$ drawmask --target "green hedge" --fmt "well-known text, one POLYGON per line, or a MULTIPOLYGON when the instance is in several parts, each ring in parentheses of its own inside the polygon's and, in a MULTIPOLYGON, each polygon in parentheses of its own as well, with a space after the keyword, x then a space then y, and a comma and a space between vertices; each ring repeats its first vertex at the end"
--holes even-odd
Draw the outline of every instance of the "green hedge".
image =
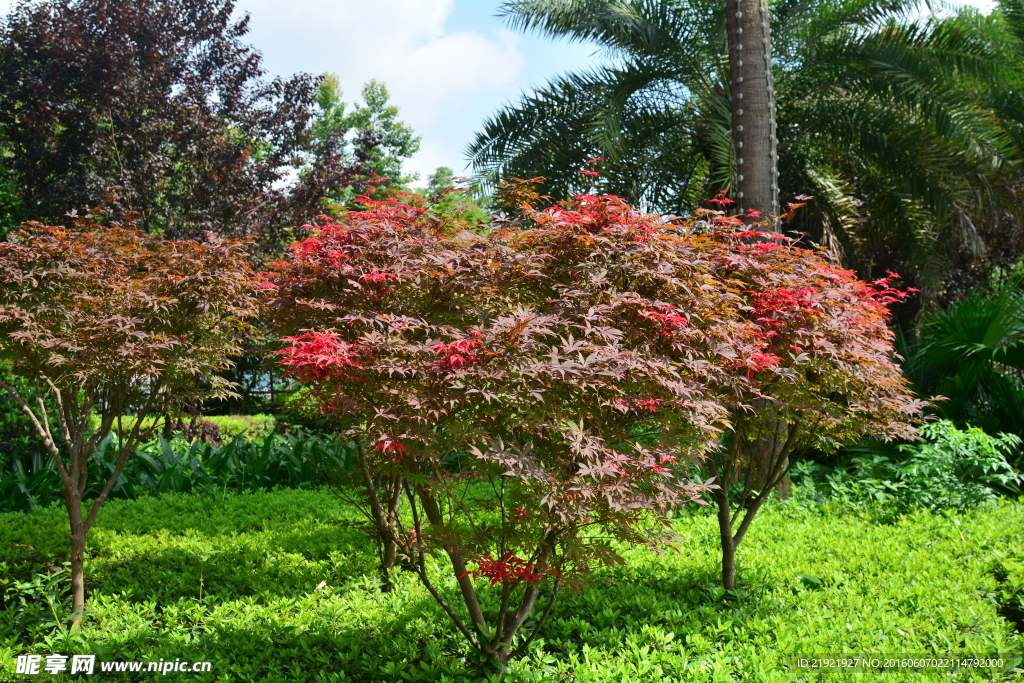
POLYGON ((248 440, 259 440, 273 433, 276 426, 275 416, 263 414, 251 415, 206 416, 202 419, 218 427, 222 441, 226 441, 241 435, 248 440))
MULTIPOLYGON (((247 440, 260 440, 272 433, 277 425, 276 418, 272 415, 257 414, 253 415, 227 415, 205 416, 199 419, 214 426, 218 429, 221 441, 228 441, 237 436, 241 435, 247 440)), ((136 416, 123 416, 122 423, 124 429, 130 429, 135 426, 136 416)), ((153 424, 155 418, 145 418, 143 425, 148 426, 153 424)), ((99 422, 98 417, 94 416, 92 421, 95 428, 99 422)))
MULTIPOLYGON (((328 436, 298 432, 293 434, 272 433, 261 440, 232 439, 218 446, 201 440, 187 442, 178 437, 169 442, 159 437, 141 446, 127 461, 125 467, 110 493, 111 498, 133 498, 161 493, 264 490, 279 486, 292 487, 309 487, 322 485, 323 478, 310 461, 346 462, 351 454, 351 443, 328 436)), ((51 457, 36 459, 31 471, 23 467, 0 472, 0 512, 22 511, 63 501, 64 489, 51 457)), ((115 464, 114 458, 105 456, 115 437, 110 434, 92 457, 84 499, 95 498, 112 474, 115 464)))
MULTIPOLYGON (((1024 636, 1015 631, 1007 601, 1020 581, 1019 564, 1024 555, 1024 502, 1004 502, 961 515, 918 512, 889 526, 855 514, 827 516, 790 505, 769 506, 747 536, 740 557, 740 591, 726 594, 717 587, 716 527, 711 516, 699 513, 679 519, 679 553, 626 552, 627 566, 600 571, 586 590, 565 595, 529 658, 515 664, 502 681, 752 683, 831 680, 929 683, 953 680, 949 674, 898 671, 864 674, 797 673, 788 668, 788 655, 1024 653, 1024 636)), ((324 490, 277 490, 270 492, 200 496, 181 494, 108 502, 92 532, 87 577, 91 600, 84 635, 103 658, 211 660, 210 674, 189 674, 186 680, 281 683, 315 681, 482 681, 445 616, 410 574, 400 575, 395 592, 381 594, 375 580, 376 551, 366 540, 355 511, 324 490)), ((14 680, 15 654, 61 652, 44 601, 12 585, 63 561, 66 551, 64 512, 59 507, 0 517, 0 581, 8 581, 0 622, 0 680, 14 680)), ((957 681, 1020 681, 1020 673, 979 671, 961 674, 957 681)), ((152 674, 118 674, 118 680, 153 681, 152 674)), ((452 596, 456 585, 437 573, 442 589, 452 596)))

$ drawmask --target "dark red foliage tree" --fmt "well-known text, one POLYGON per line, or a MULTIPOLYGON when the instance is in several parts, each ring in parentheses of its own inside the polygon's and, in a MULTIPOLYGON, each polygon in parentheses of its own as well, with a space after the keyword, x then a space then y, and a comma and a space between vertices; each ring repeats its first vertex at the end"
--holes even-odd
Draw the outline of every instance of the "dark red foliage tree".
POLYGON ((749 469, 742 445, 774 438, 769 485, 783 475, 798 448, 869 434, 910 437, 921 410, 893 362, 886 306, 897 295, 887 282, 863 283, 832 265, 820 252, 797 248, 780 235, 746 230, 743 221, 714 211, 682 223, 636 212, 616 197, 577 196, 573 201, 537 210, 538 196, 520 183, 505 188, 521 218, 479 231, 459 216, 438 215, 425 206, 366 200, 367 208, 313 229, 263 281, 280 330, 288 334, 281 363, 304 385, 313 401, 356 439, 366 513, 396 555, 412 558, 419 577, 475 647, 502 662, 524 651, 532 637, 515 639, 546 583, 553 600, 562 581, 583 579, 591 566, 617 557, 601 537, 658 545, 668 538, 667 510, 709 489, 719 505, 727 563, 771 487, 736 494, 735 473, 749 469), (431 580, 425 561, 435 550, 447 555, 469 620, 468 626, 431 580), (699 463, 715 476, 722 487, 686 483, 685 463, 699 463), (488 616, 478 595, 480 578, 499 592, 497 613, 488 616), (396 508, 404 488, 410 501, 411 529, 396 508), (734 507, 746 512, 734 532, 734 507))
POLYGON ((161 417, 197 401, 231 394, 232 386, 220 376, 252 329, 247 320, 256 313, 256 291, 243 243, 210 237, 206 242, 158 240, 129 224, 105 223, 96 209, 64 227, 30 223, 11 235, 12 241, 0 242, 0 358, 8 371, 25 379, 16 385, 0 380, 0 385, 28 417, 54 461, 65 488, 65 504, 69 517, 73 611, 78 622, 85 604, 84 565, 87 533, 130 456, 150 435, 161 417), (81 499, 87 485, 90 458, 112 430, 118 435, 108 455, 116 465, 97 498, 90 503, 81 499), (128 427, 121 423, 125 413, 137 416, 128 427))
POLYGON ((318 90, 316 78, 303 74, 287 80, 264 81, 260 55, 241 41, 248 30, 248 18, 232 21, 233 0, 49 0, 17 4, 0 29, 0 144, 7 153, 5 165, 20 195, 24 215, 51 222, 58 221, 67 206, 82 206, 112 186, 120 186, 121 204, 139 212, 136 223, 145 230, 173 239, 196 238, 208 229, 224 236, 255 236, 264 250, 272 253, 287 243, 281 228, 306 222, 310 205, 353 175, 350 169, 329 158, 319 162, 309 132, 318 90), (316 171, 307 175, 296 194, 284 189, 284 169, 298 163, 300 157, 316 171))
MULTIPOLYGON (((787 475, 798 455, 811 448, 829 451, 862 437, 914 439, 927 402, 915 398, 895 361, 894 334, 888 327, 890 306, 915 292, 893 287, 897 274, 872 282, 858 281, 853 271, 838 269, 823 250, 799 248, 792 239, 766 229, 743 229, 743 220, 708 211, 699 223, 711 230, 704 247, 720 285, 735 293, 740 304, 733 313, 747 340, 735 359, 721 359, 737 373, 732 384, 717 394, 722 404, 729 407, 731 428, 719 448, 713 449, 701 464, 719 485, 711 494, 717 506, 721 542, 723 587, 736 588, 736 552, 762 505, 787 475)), ((725 206, 730 200, 716 199, 725 206)))

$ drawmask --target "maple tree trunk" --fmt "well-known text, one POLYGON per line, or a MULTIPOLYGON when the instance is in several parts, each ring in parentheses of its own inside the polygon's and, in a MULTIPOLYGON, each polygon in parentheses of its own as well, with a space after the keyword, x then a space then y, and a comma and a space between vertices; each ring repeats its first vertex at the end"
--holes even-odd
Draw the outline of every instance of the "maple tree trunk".
POLYGON ((398 528, 401 500, 402 482, 401 478, 393 478, 389 490, 390 495, 386 501, 385 523, 381 537, 382 546, 381 561, 381 567, 383 583, 382 592, 390 592, 393 588, 393 584, 390 578, 390 573, 397 563, 398 542, 396 536, 398 528))
POLYGON ((724 588, 730 590, 735 589, 735 568, 736 544, 733 538, 730 501, 727 487, 724 484, 721 488, 714 490, 712 495, 716 503, 720 536, 721 556, 722 554, 721 569, 722 583, 724 588))
POLYGON ((363 443, 357 439, 357 453, 374 526, 380 540, 380 551, 382 592, 390 592, 393 587, 390 577, 390 570, 395 566, 397 559, 397 550, 398 518, 400 510, 403 481, 400 476, 393 476, 377 481, 367 459, 363 443))
POLYGON ((753 209, 766 215, 777 215, 779 211, 779 198, 776 143, 775 98, 772 73, 771 34, 767 0, 726 0, 727 26, 732 99, 731 104, 732 133, 737 164, 737 192, 734 197, 741 211, 753 209))
MULTIPOLYGON (((760 492, 771 482, 781 452, 788 436, 788 426, 780 420, 770 420, 768 432, 758 436, 747 445, 747 451, 750 455, 746 466, 750 469, 749 473, 742 474, 749 477, 749 489, 760 492)), ((789 498, 791 490, 791 479, 787 472, 784 477, 776 484, 775 491, 779 498, 789 498)), ((774 403, 762 399, 754 402, 754 409, 774 415, 774 403)))
POLYGON ((69 514, 71 555, 70 554, 71 572, 71 581, 73 622, 76 629, 82 620, 82 614, 85 603, 84 573, 84 558, 86 543, 86 530, 85 521, 82 517, 81 502, 80 496, 77 490, 67 490, 65 494, 66 508, 69 514))

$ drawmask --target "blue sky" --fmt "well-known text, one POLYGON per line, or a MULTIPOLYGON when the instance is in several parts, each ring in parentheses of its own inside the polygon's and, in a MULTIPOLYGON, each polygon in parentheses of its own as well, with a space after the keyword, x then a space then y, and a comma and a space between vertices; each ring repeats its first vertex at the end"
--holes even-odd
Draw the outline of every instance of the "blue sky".
MULTIPOLYGON (((357 96, 363 83, 374 78, 386 83, 404 118, 423 138, 422 149, 406 166, 425 177, 440 165, 452 167, 457 174, 467 172, 463 151, 483 121, 503 105, 560 73, 582 69, 593 62, 593 47, 562 43, 509 31, 495 15, 501 0, 237 0, 237 11, 251 13, 250 42, 265 55, 265 65, 272 75, 288 75, 300 71, 337 74, 349 101, 357 96)), ((990 10, 993 0, 971 0, 968 4, 990 10)), ((0 0, 0 12, 12 4, 11 0, 0 0)))
MULTIPOLYGON (((594 47, 568 43, 512 32, 495 16, 501 0, 238 0, 238 9, 252 13, 251 42, 264 53, 267 67, 274 73, 285 74, 300 71, 337 73, 348 97, 354 97, 367 79, 376 78, 386 83, 405 120, 422 136, 422 149, 406 166, 424 178, 438 166, 449 166, 457 173, 468 173, 463 151, 483 122, 506 102, 518 100, 520 94, 542 84, 559 73, 581 69, 593 62, 594 47)), ((990 10, 993 0, 972 0, 968 3, 990 10)))
POLYGON ((338 75, 347 98, 356 98, 363 83, 372 78, 385 82, 404 119, 422 136, 422 149, 406 166, 424 178, 438 166, 449 166, 457 173, 467 172, 463 151, 482 121, 507 101, 515 100, 523 90, 541 84, 561 72, 583 68, 592 60, 593 48, 511 32, 495 16, 500 0, 359 0, 239 0, 238 9, 251 13, 251 42, 264 53, 267 68, 274 74, 332 72, 338 75))

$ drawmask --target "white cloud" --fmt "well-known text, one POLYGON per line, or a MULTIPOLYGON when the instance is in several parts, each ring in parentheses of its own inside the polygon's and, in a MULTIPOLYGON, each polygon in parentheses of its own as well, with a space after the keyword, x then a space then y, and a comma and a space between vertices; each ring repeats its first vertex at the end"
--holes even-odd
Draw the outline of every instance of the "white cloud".
MULTIPOLYGON (((424 177, 438 165, 462 167, 462 144, 438 143, 452 138, 450 125, 476 126, 481 116, 476 112, 473 121, 463 121, 466 108, 474 109, 478 99, 497 100, 519 89, 519 78, 524 66, 518 36, 504 29, 446 31, 445 26, 454 7, 454 0, 334 0, 241 0, 236 8, 239 13, 250 12, 251 32, 246 38, 264 53, 265 65, 272 74, 286 75, 300 71, 337 73, 348 100, 356 99, 363 84, 373 78, 385 83, 404 120, 424 137, 423 149, 408 165, 424 177)), ((468 130, 459 138, 468 140, 468 130)))
POLYGON ((382 70, 381 76, 389 85, 400 107, 405 99, 410 106, 402 106, 410 120, 418 119, 425 123, 432 123, 441 115, 464 105, 470 100, 484 93, 503 92, 516 85, 518 77, 523 68, 524 60, 518 49, 518 36, 506 31, 499 31, 492 37, 473 32, 460 32, 441 36, 410 50, 395 70, 382 70))

